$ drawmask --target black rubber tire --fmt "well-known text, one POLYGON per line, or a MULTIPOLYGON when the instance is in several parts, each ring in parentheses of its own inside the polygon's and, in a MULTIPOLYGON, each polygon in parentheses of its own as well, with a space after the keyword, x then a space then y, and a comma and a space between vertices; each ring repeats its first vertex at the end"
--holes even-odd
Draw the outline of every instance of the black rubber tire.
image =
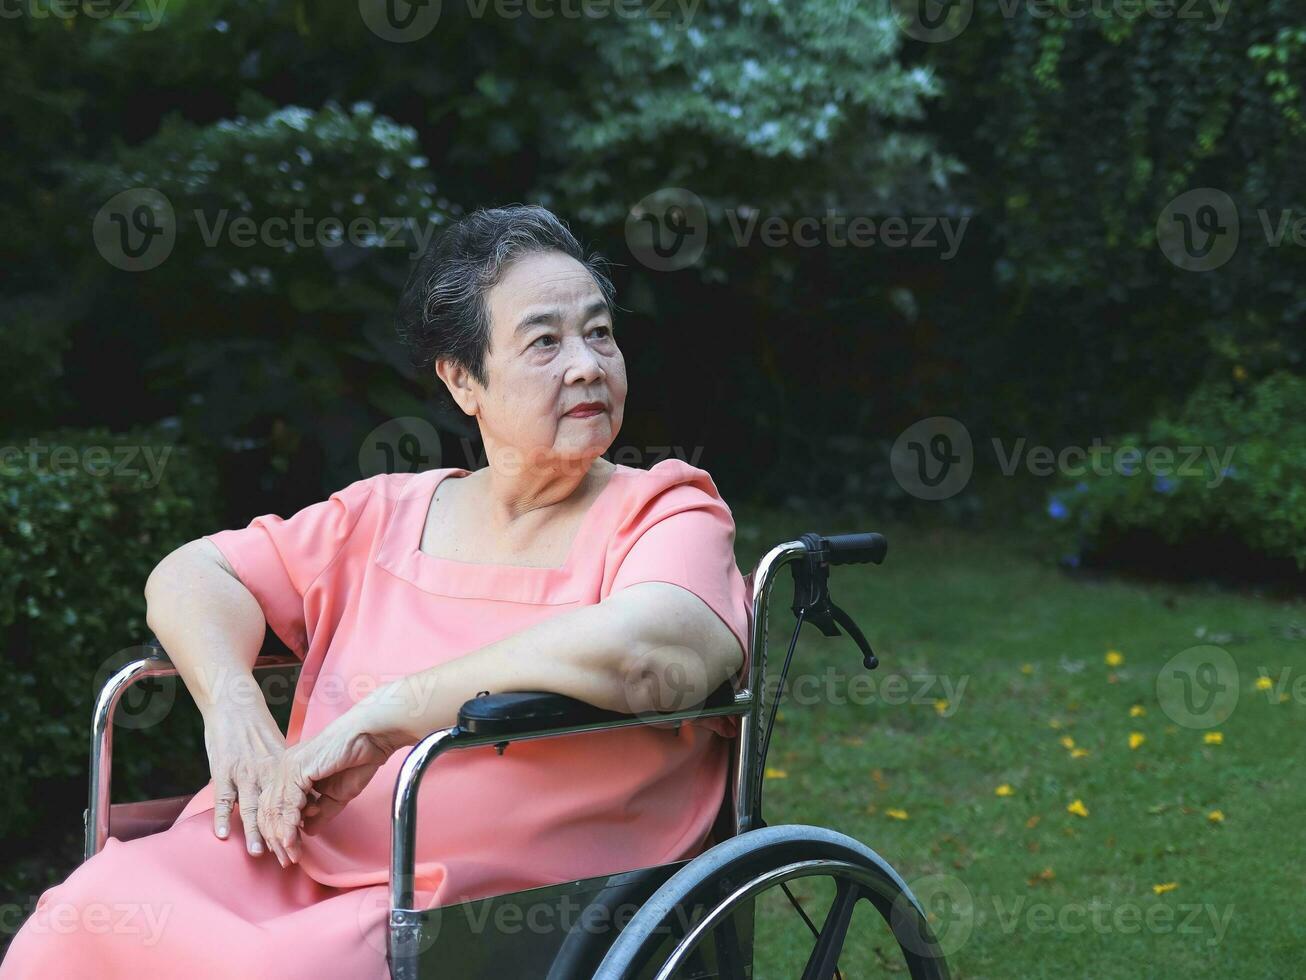
POLYGON ((594 980, 635 980, 652 965, 651 958, 658 953, 673 922, 684 921, 677 909, 702 903, 710 909, 721 905, 733 889, 771 870, 800 861, 825 860, 848 862, 866 871, 872 883, 863 895, 874 905, 893 932, 913 980, 948 980, 947 964, 920 905, 905 882, 884 859, 856 839, 824 828, 804 825, 781 825, 751 831, 714 846, 694 859, 664 883, 640 909, 621 932, 596 971, 594 980))

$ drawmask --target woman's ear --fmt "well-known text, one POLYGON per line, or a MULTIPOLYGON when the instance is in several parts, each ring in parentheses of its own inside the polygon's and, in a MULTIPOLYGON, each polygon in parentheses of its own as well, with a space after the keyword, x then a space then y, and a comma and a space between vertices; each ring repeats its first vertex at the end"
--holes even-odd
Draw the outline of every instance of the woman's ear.
POLYGON ((477 401, 470 373, 466 368, 449 358, 438 358, 435 362, 435 370, 437 375, 446 386, 455 402, 464 413, 470 416, 476 416, 477 401))

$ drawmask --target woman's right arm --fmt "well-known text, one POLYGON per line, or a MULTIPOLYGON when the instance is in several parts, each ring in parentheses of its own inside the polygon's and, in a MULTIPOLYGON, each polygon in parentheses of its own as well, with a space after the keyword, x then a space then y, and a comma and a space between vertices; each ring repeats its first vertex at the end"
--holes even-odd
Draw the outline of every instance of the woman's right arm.
POLYGON ((145 583, 146 622, 168 654, 203 715, 206 745, 215 792, 214 831, 221 838, 227 838, 233 808, 241 815, 249 854, 259 854, 267 850, 255 823, 261 785, 275 772, 277 760, 285 749, 285 737, 273 717, 253 675, 253 665, 265 638, 266 622, 261 607, 216 546, 201 537, 171 552, 153 570, 145 583))

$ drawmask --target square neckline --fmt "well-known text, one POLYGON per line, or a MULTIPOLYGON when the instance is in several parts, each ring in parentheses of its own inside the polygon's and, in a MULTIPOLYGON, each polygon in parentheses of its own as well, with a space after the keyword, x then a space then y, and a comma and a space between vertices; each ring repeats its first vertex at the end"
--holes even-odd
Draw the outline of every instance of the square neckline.
POLYGON ((427 492, 418 493, 412 499, 423 502, 424 506, 417 512, 419 519, 415 522, 409 520, 407 529, 400 527, 401 533, 408 534, 412 532, 412 522, 417 524, 415 535, 407 540, 415 540, 412 552, 413 561, 434 566, 448 566, 453 569, 481 569, 519 573, 552 573, 559 574, 569 571, 573 565, 578 548, 607 498, 614 482, 627 467, 623 464, 614 463, 614 468, 607 481, 584 514, 570 543, 562 565, 558 566, 534 566, 498 563, 472 562, 432 555, 424 551, 420 547, 435 495, 443 482, 460 472, 459 480, 470 476, 473 471, 458 467, 434 470, 438 475, 427 492))
POLYGON ((567 605, 582 601, 589 565, 587 555, 595 550, 593 539, 600 522, 621 498, 622 491, 612 485, 628 474, 643 472, 619 463, 615 470, 584 516, 562 566, 549 567, 467 562, 430 555, 420 550, 421 536, 432 498, 439 483, 455 474, 470 475, 472 471, 459 467, 423 471, 406 480, 390 513, 373 559, 377 567, 429 594, 451 598, 476 599, 543 605, 567 605))

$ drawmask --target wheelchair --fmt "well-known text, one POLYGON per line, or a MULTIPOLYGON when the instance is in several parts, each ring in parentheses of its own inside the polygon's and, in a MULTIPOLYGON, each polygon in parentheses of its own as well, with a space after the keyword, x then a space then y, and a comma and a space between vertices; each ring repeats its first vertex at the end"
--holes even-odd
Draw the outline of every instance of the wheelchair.
MULTIPOLYGON (((840 624, 858 644, 867 670, 879 663, 858 627, 829 597, 830 566, 884 562, 888 543, 877 533, 826 535, 807 533, 769 549, 745 579, 751 599, 749 670, 742 690, 728 682, 692 708, 644 717, 615 713, 557 694, 534 692, 483 694, 463 705, 455 727, 434 731, 408 750, 393 791, 387 959, 392 978, 530 978, 534 980, 772 980, 755 965, 759 896, 779 887, 814 938, 801 980, 842 979, 839 962, 859 900, 866 899, 892 934, 891 955, 876 947, 879 968, 891 974, 906 970, 914 980, 947 980, 949 969, 925 911, 899 874, 878 853, 851 837, 815 825, 766 825, 761 813, 762 784, 771 729, 801 626, 810 620, 827 636, 839 636, 840 624), (686 720, 727 715, 739 718, 738 737, 732 741, 728 781, 708 848, 693 858, 430 909, 417 908, 414 898, 415 837, 419 783, 429 767, 448 752, 492 744, 501 752, 512 742, 653 723, 678 729, 686 720), (778 573, 788 564, 793 574, 796 623, 771 704, 765 705, 769 598, 778 573), (833 898, 819 929, 790 889, 790 882, 814 886, 823 878, 833 884, 833 898), (542 910, 550 913, 554 928, 486 931, 492 916, 523 921, 542 910)), ((125 690, 142 679, 177 675, 157 639, 151 639, 150 654, 115 671, 99 692, 93 713, 89 805, 85 813, 85 860, 97 853, 111 834, 123 841, 168 829, 191 796, 111 804, 112 715, 125 690)), ((259 654, 254 671, 299 666, 294 656, 259 654)))

